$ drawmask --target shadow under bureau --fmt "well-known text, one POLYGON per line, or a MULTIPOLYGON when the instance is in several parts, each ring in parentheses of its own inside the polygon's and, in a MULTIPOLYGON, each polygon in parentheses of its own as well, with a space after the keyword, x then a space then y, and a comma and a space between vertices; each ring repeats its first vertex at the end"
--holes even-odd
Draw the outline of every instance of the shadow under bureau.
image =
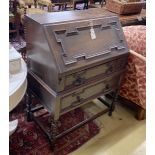
POLYGON ((58 12, 35 15, 26 15, 26 31, 27 53, 28 75, 28 90, 27 113, 27 117, 28 121, 34 120, 41 128, 49 138, 54 149, 55 140, 91 121, 107 112, 111 115, 114 107, 123 73, 125 69, 129 53, 120 22, 117 16, 111 13, 107 13, 99 9, 90 9, 92 10, 58 12), (92 100, 110 92, 113 92, 113 101, 107 108, 102 110, 101 112, 87 119, 62 133, 57 134, 57 123, 61 115, 78 107, 80 107, 92 100), (33 113, 40 110, 44 108, 51 114, 51 129, 49 133, 35 116, 33 113), (37 98, 41 104, 37 107, 32 107, 31 100, 32 102, 32 96, 37 98))

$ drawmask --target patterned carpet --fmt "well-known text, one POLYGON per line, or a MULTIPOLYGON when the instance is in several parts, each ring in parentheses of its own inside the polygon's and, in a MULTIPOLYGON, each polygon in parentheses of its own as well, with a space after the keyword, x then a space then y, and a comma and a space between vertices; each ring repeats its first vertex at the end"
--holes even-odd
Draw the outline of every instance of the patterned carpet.
POLYGON ((24 48, 26 47, 26 43, 24 39, 21 37, 20 38, 20 44, 19 41, 18 42, 17 38, 11 38, 10 40, 10 44, 18 51, 19 51, 24 48))
MULTIPOLYGON (((13 135, 10 136, 10 144, 9 151, 11 155, 52 155, 52 153, 49 141, 42 131, 37 125, 32 122, 27 122, 26 119, 24 110, 22 110, 26 108, 23 101, 15 110, 10 113, 10 120, 18 119, 19 122, 18 127, 16 131, 13 135)), ((65 155, 75 150, 97 134, 98 134, 100 130, 96 123, 92 122, 87 125, 76 130, 61 138, 56 141, 56 155, 65 155)), ((61 132, 70 127, 85 119, 88 115, 81 109, 79 108, 71 112, 69 112, 60 117, 60 121, 58 127, 58 131, 61 132)), ((40 119, 48 131, 49 130, 50 120, 50 118, 48 114, 44 114, 40 119)))

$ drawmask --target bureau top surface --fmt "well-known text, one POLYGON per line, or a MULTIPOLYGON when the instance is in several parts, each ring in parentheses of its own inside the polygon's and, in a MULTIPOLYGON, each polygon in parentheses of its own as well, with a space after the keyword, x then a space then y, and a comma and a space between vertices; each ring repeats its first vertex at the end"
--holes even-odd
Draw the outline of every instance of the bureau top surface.
POLYGON ((45 13, 41 14, 37 14, 25 15, 30 18, 36 22, 40 24, 47 24, 63 22, 69 21, 80 20, 90 19, 95 18, 99 18, 105 16, 105 17, 108 16, 117 16, 116 14, 109 12, 108 12, 103 9, 95 9, 97 8, 93 9, 78 11, 69 11, 59 12, 45 13))

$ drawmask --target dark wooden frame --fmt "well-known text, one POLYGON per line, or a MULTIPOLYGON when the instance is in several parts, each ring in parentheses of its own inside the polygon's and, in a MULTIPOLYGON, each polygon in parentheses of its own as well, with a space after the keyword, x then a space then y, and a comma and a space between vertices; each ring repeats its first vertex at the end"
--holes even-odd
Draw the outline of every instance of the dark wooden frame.
POLYGON ((107 106, 107 108, 85 120, 74 126, 70 128, 59 134, 57 134, 57 127, 58 121, 56 121, 52 118, 52 114, 51 117, 51 123, 50 132, 47 131, 43 125, 39 120, 38 118, 34 116, 34 112, 36 112, 44 108, 41 104, 37 106, 32 108, 32 99, 33 97, 37 97, 28 87, 27 92, 27 101, 26 99, 27 107, 27 111, 26 109, 27 115, 27 120, 28 122, 33 121, 39 126, 48 138, 51 144, 51 148, 54 153, 54 155, 56 155, 55 152, 55 144, 56 140, 75 130, 83 126, 91 121, 92 121, 97 118, 103 115, 104 114, 108 113, 109 116, 112 116, 112 112, 113 112, 115 108, 115 104, 118 96, 118 89, 116 89, 113 93, 113 100, 112 98, 111 103, 109 103, 103 100, 100 100, 100 98, 98 98, 103 104, 107 106))

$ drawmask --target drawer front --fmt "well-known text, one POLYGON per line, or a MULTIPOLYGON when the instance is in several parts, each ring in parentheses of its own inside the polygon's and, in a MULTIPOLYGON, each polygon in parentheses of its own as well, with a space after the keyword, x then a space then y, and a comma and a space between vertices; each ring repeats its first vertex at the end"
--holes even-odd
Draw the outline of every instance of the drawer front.
POLYGON ((89 68, 85 70, 69 75, 63 78, 63 79, 60 84, 62 86, 60 86, 62 90, 71 88, 77 86, 79 86, 86 83, 86 82, 90 82, 88 81, 98 77, 102 75, 102 76, 111 74, 111 73, 124 69, 126 64, 126 59, 124 58, 119 58, 121 59, 116 59, 116 60, 105 63, 91 68, 89 68))
POLYGON ((104 80, 94 84, 86 87, 84 88, 79 89, 66 96, 62 97, 60 100, 60 107, 61 111, 64 111, 77 106, 82 105, 82 103, 86 102, 86 101, 94 99, 98 97, 102 94, 110 91, 117 87, 120 76, 118 75, 116 76, 115 76, 107 78, 104 80))

